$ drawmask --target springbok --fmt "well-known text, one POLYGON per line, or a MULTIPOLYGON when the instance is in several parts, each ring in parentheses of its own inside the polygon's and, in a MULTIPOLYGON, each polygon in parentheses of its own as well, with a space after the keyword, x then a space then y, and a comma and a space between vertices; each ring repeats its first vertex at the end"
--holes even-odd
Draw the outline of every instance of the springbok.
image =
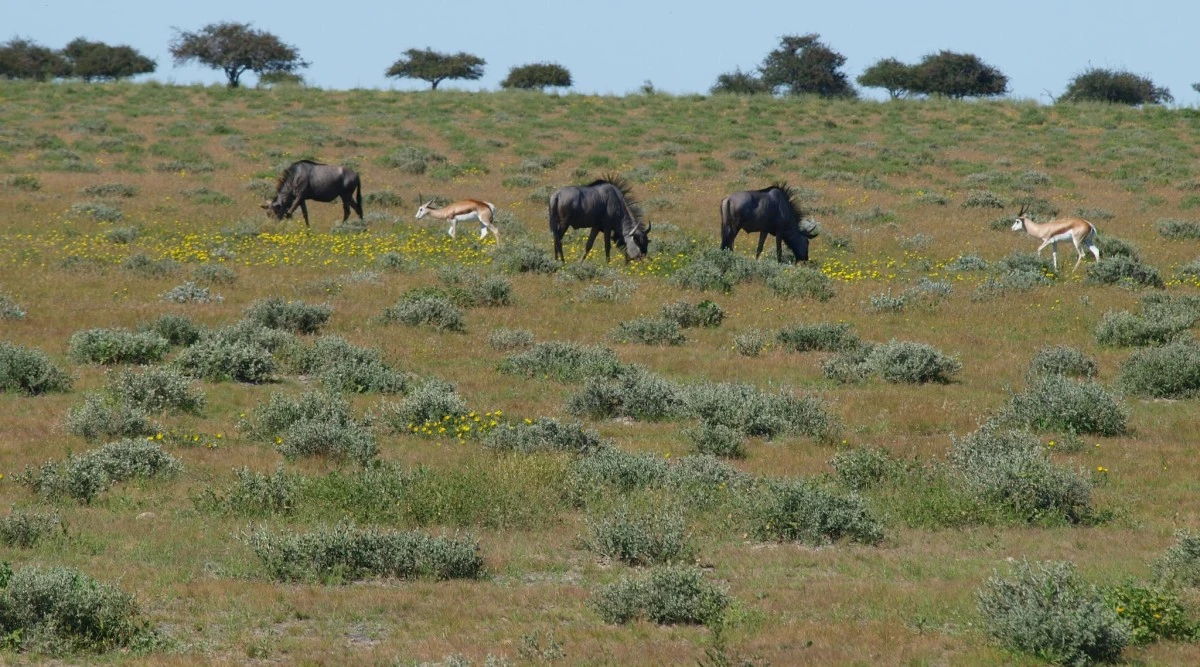
POLYGON ((456 237, 456 224, 461 221, 478 220, 481 224, 480 240, 485 238, 489 229, 495 237, 497 246, 500 244, 499 233, 493 222, 495 207, 492 203, 480 200, 470 199, 455 201, 442 208, 432 208, 433 199, 418 208, 415 218, 420 219, 427 215, 437 219, 450 221, 449 234, 452 238, 456 237))
POLYGON ((1094 243, 1096 232, 1094 225, 1088 221, 1078 217, 1058 218, 1045 223, 1035 223, 1026 214, 1028 205, 1023 205, 1011 228, 1015 231, 1023 231, 1043 241, 1037 252, 1039 256, 1044 247, 1051 246, 1054 268, 1057 272, 1057 242, 1071 240, 1078 254, 1078 259, 1072 271, 1075 271, 1085 256, 1085 249, 1093 254, 1097 262, 1100 260, 1100 252, 1094 243))

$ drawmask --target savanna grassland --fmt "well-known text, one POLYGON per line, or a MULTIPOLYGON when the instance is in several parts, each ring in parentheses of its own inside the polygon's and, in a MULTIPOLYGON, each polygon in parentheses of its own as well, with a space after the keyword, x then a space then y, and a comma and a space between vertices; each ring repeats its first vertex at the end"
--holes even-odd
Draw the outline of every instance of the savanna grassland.
MULTIPOLYGON (((0 341, 41 353, 70 379, 0 394, 0 503, 51 528, 0 546, 12 568, 66 566, 136 596, 140 640, 86 659, 116 663, 498 664, 503 663, 1039 664, 990 637, 977 600, 985 581, 1023 561, 1073 561, 1081 578, 1102 590, 1157 582, 1156 566, 1181 529, 1200 530, 1197 388, 1157 394, 1135 378, 1129 360, 1172 339, 1186 361, 1200 293, 1200 114, 1196 110, 997 102, 898 101, 886 103, 754 98, 357 91, 3 83, 0 107, 0 341), (567 268, 553 265, 545 204, 552 190, 612 173, 628 179, 652 227, 649 259, 604 265, 602 242, 581 269, 583 233, 568 233, 567 268), (808 268, 777 267, 772 241, 756 263, 753 237, 740 236, 735 261, 716 253, 721 197, 786 179, 819 227, 808 268), (366 220, 340 223, 340 205, 309 202, 311 230, 299 219, 270 221, 259 207, 283 167, 301 157, 351 166, 362 175, 366 220), (1060 273, 1031 256, 1038 241, 1008 228, 1021 203, 1041 219, 1080 214, 1097 225, 1108 269, 1071 269, 1075 251, 1060 243, 1060 273), (635 620, 620 624, 617 583, 670 567, 684 564, 668 597, 713 587, 691 616, 626 610, 635 620), (481 198, 495 203, 502 247, 465 222, 451 240, 442 221, 412 219, 418 204, 430 198, 481 198), (423 546, 366 547, 349 537, 399 531, 444 539, 407 567, 380 566, 383 555, 423 546), (1012 468, 1003 449, 978 459, 963 440, 987 422, 1019 434, 1030 458, 1012 468), (1078 379, 1047 380, 1029 367, 1039 351, 1054 344, 1076 348, 1078 379), (931 346, 926 375, 893 359, 917 353, 903 342, 931 346), (573 353, 591 354, 575 368, 560 365, 573 353), (129 388, 155 385, 162 401, 129 388), (318 547, 284 539, 308 534, 318 547)), ((1200 644, 1162 638, 1124 648, 1123 657, 1144 664, 1200 663, 1200 644)), ((3 660, 84 659, 50 640, 34 645, 10 635, 3 660)), ((1200 595, 1186 585, 1163 588, 1196 619, 1200 595)))

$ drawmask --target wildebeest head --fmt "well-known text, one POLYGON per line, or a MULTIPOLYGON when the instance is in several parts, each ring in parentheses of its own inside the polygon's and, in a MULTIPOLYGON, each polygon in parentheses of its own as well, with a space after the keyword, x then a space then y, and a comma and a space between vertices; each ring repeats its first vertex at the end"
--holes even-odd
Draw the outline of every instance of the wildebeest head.
POLYGON ((261 207, 267 211, 270 216, 277 220, 284 218, 288 207, 282 202, 282 198, 278 194, 274 200, 265 200, 261 207))
POLYGON ((648 255, 648 234, 652 225, 645 225, 635 221, 632 225, 627 222, 623 225, 622 233, 617 239, 618 243, 625 251, 627 260, 637 259, 648 255))

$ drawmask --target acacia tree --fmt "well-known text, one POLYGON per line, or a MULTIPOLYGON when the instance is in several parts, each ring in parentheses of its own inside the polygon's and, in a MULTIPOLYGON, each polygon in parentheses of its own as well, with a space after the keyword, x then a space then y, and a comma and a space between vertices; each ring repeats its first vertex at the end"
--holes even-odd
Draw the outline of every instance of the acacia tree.
POLYGON ((710 89, 711 94, 770 94, 771 88, 752 72, 743 72, 739 68, 732 72, 720 74, 716 82, 710 89))
POLYGON ((1057 101, 1096 101, 1132 105, 1169 103, 1175 100, 1167 88, 1156 86, 1149 78, 1136 75, 1129 72, 1097 68, 1092 68, 1072 78, 1067 89, 1057 101))
POLYGON ((911 92, 929 95, 942 95, 952 98, 997 96, 1007 93, 1008 78, 996 68, 986 64, 975 55, 943 50, 935 54, 926 55, 912 70, 913 74, 910 87, 911 92))
POLYGON ((119 79, 156 71, 156 62, 148 58, 129 46, 111 46, 102 42, 92 42, 80 37, 71 42, 63 49, 62 54, 70 64, 72 76, 79 77, 86 81, 119 79))
POLYGON ((894 58, 886 58, 878 61, 866 69, 856 80, 859 85, 870 88, 884 88, 892 100, 907 96, 913 90, 916 76, 914 68, 901 62, 894 58))
POLYGON ((284 43, 273 34, 253 29, 249 24, 229 22, 208 24, 196 33, 179 31, 169 47, 176 65, 197 61, 213 69, 221 69, 226 73, 229 88, 238 88, 241 75, 248 70, 260 75, 272 72, 293 72, 310 64, 302 60, 296 47, 284 43))
POLYGON ((760 67, 762 81, 772 90, 783 89, 792 95, 813 94, 828 98, 857 96, 845 73, 839 71, 847 59, 821 42, 817 33, 801 36, 783 36, 779 48, 769 53, 760 67))
POLYGON ((485 60, 474 55, 462 52, 453 55, 436 52, 429 48, 423 49, 412 48, 405 51, 405 57, 398 60, 387 70, 386 75, 390 77, 420 79, 431 83, 431 89, 435 90, 440 82, 447 79, 476 80, 483 76, 485 60))
POLYGON ((14 38, 0 46, 0 77, 12 79, 30 79, 40 81, 70 75, 70 65, 61 55, 28 39, 14 38))
POLYGON ((509 89, 513 88, 522 89, 543 89, 549 87, 569 87, 573 85, 571 74, 565 67, 556 63, 535 63, 526 65, 512 67, 508 75, 500 84, 502 88, 509 89))

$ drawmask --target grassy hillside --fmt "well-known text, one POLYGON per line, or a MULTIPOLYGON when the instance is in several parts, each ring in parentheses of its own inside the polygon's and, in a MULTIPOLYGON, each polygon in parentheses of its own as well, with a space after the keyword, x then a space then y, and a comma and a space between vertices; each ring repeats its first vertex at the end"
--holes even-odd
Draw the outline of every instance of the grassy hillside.
MULTIPOLYGON (((265 661, 370 664, 501 660, 579 664, 699 662, 1037 664, 990 637, 976 597, 990 575, 1011 573, 1013 561, 1073 561, 1082 579, 1103 589, 1149 583, 1178 529, 1200 530, 1195 397, 1153 392, 1169 376, 1195 382, 1195 347, 1185 342, 1160 371, 1139 360, 1200 319, 1199 112, 1183 109, 926 101, 888 103, 706 97, 491 94, 2 83, 0 112, 0 341, 40 352, 74 379, 64 391, 0 393, 0 502, 57 523, 30 547, 5 537, 0 554, 17 572, 32 565, 71 567, 134 595, 151 637, 103 659, 168 663, 265 661), (568 234, 567 266, 554 271, 545 205, 552 190, 612 173, 628 178, 653 228, 647 261, 604 265, 602 246, 580 267, 583 234, 568 234), (772 240, 756 263, 753 236, 738 237, 737 263, 716 253, 721 197, 786 179, 808 215, 821 223, 808 268, 778 267, 772 240), (729 607, 705 601, 701 624, 613 623, 604 611, 610 584, 663 568, 654 559, 682 563, 728 595, 729 607), (341 224, 338 204, 309 203, 311 223, 269 220, 259 207, 283 168, 300 157, 347 165, 361 173, 367 221, 341 224), (1059 243, 1059 273, 1031 256, 1039 241, 1008 229, 1022 203, 1040 219, 1079 214, 1097 225, 1104 262, 1072 271, 1074 249, 1059 243), (495 202, 502 246, 467 222, 451 240, 442 221, 412 219, 418 205, 431 197, 495 202), (467 542, 436 542, 413 571, 379 565, 412 545, 353 543, 348 527, 478 540, 477 563, 467 542), (1035 354, 1051 345, 1070 346, 1095 363, 1091 379, 1057 381, 1029 371, 1035 354), (1034 449, 1019 466, 1005 449, 974 459, 963 439, 989 420, 1034 449), (717 325, 673 329, 659 311, 678 302, 714 302, 724 317, 717 325), (595 356, 575 370, 520 356, 530 343, 568 342, 595 356), (90 348, 79 333, 90 329, 180 331, 192 324, 203 338, 169 345, 101 331, 90 348), (178 461, 150 471, 146 452, 87 454, 123 437, 122 433, 178 461), (229 381, 196 368, 236 348, 215 369, 273 368, 260 383, 229 381), (307 532, 329 549, 327 568, 286 560, 310 548, 285 538, 307 532), (283 400, 309 392, 318 406, 307 423, 283 400), (139 365, 94 363, 123 353, 171 376, 156 381, 139 365), (158 386, 176 403, 132 399, 136 383, 158 386), (929 345, 935 381, 916 383, 919 349, 929 345), (276 328, 210 333, 254 316, 276 328), (543 418, 558 420, 560 431, 530 435, 543 418), (660 538, 660 552, 638 543, 641 529, 660 538), (742 455, 701 460, 695 448, 742 455), (1012 500, 1041 483, 1039 502, 1012 500), (633 551, 632 564, 614 556, 614 543, 633 551)), ((1198 644, 1166 639, 1124 649, 1125 657, 1155 665, 1200 662, 1198 644)), ((1165 588, 1197 617, 1196 588, 1165 588)), ((18 637, 8 649, 68 650, 18 637)))

